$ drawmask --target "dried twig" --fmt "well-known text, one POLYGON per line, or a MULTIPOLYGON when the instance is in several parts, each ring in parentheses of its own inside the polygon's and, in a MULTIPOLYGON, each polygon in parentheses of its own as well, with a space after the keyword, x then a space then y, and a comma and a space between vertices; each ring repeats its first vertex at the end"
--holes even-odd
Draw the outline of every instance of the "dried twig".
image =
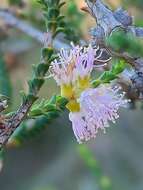
POLYGON ((138 95, 141 99, 143 96, 143 58, 139 57, 131 57, 128 53, 122 52, 124 53, 114 51, 114 50, 107 46, 105 42, 105 38, 110 36, 115 30, 120 28, 124 29, 127 33, 131 33, 137 37, 143 38, 143 28, 133 26, 133 18, 129 15, 127 11, 126 11, 121 8, 116 9, 118 10, 113 11, 108 8, 101 0, 87 0, 88 10, 91 15, 96 19, 97 23, 97 27, 95 28, 91 31, 91 35, 93 36, 93 44, 99 45, 101 47, 105 48, 109 55, 113 57, 117 57, 125 60, 136 70, 135 75, 131 78, 134 90, 135 88, 138 93, 138 95))

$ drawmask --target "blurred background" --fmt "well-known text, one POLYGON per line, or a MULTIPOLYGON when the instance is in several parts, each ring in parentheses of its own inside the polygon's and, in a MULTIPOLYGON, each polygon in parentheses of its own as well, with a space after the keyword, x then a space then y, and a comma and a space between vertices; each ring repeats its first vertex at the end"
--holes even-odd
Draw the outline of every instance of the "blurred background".
MULTIPOLYGON (((0 175, 0 190, 100 190, 105 189, 112 184, 112 190, 143 190, 143 166, 142 162, 143 158, 143 111, 140 107, 140 103, 136 103, 136 109, 124 110, 121 111, 120 119, 115 125, 111 125, 106 134, 99 133, 96 139, 85 145, 78 145, 74 137, 67 113, 63 113, 61 117, 45 124, 43 129, 36 135, 32 135, 34 138, 29 138, 22 143, 16 143, 16 148, 13 145, 9 146, 4 154, 4 165, 0 175)), ((5 23, 0 14, 0 93, 9 96, 10 110, 15 110, 19 106, 21 98, 19 91, 23 90, 27 91, 27 80, 31 77, 32 65, 39 62, 42 44, 35 39, 22 32, 15 27, 11 27, 5 23)), ((42 16, 42 12, 39 5, 36 0, 0 0, 0 13, 4 10, 8 10, 18 19, 41 31, 45 30, 44 22, 42 16)), ((81 38, 88 40, 89 36, 88 32, 91 27, 95 26, 95 21, 87 14, 79 10, 84 4, 84 0, 66 0, 66 4, 62 10, 66 16, 67 24, 73 28, 73 33, 68 34, 71 41, 72 35, 76 36, 77 41, 81 38)), ((122 6, 127 9, 131 14, 135 16, 135 25, 139 26, 143 26, 143 15, 142 11, 143 5, 143 0, 105 0, 113 9, 122 6)), ((58 89, 55 83, 52 79, 47 79, 45 84, 40 93, 40 97, 50 98, 54 94, 58 93, 58 89)), ((34 120, 29 120, 23 125, 28 126, 33 125, 34 120)), ((42 125, 42 119, 36 123, 37 126, 42 125)))

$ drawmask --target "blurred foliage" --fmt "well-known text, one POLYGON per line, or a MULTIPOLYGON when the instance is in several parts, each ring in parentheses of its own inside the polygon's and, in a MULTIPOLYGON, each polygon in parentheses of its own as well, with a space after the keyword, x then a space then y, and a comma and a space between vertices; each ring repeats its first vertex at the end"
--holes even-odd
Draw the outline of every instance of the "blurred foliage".
POLYGON ((4 154, 4 150, 2 148, 0 151, 0 173, 3 167, 4 154))
POLYGON ((107 45, 111 47, 114 50, 120 52, 127 52, 132 56, 138 57, 142 57, 143 55, 143 43, 141 39, 136 37, 129 33, 128 34, 125 32, 121 30, 119 31, 117 31, 113 32, 111 36, 106 39, 107 45))
POLYGON ((47 187, 45 188, 39 188, 35 190, 58 190, 53 187, 47 187))
POLYGON ((12 87, 10 79, 9 73, 6 67, 6 63, 5 63, 3 58, 1 54, 0 59, 0 93, 4 95, 5 96, 6 96, 11 99, 12 97, 12 87))
POLYGON ((141 18, 141 15, 138 19, 138 17, 135 18, 135 25, 139 27, 143 27, 143 19, 139 19, 141 18))
POLYGON ((23 4, 23 0, 8 0, 9 4, 12 5, 21 6, 23 4))
POLYGON ((66 30, 66 37, 69 41, 78 42, 82 37, 82 32, 80 28, 82 22, 84 18, 84 15, 80 12, 79 11, 76 4, 75 0, 69 0, 67 3, 66 12, 65 10, 66 22, 67 27, 66 30), (74 33, 74 37, 73 35, 74 33))
POLYGON ((135 6, 141 9, 142 7, 143 9, 143 1, 141 0, 123 0, 124 4, 127 6, 135 6))
POLYGON ((94 157, 93 153, 90 150, 86 145, 79 145, 78 148, 79 153, 84 162, 89 169, 93 174, 95 177, 95 179, 98 185, 101 190, 112 190, 112 186, 111 182, 109 178, 103 174, 103 172, 100 167, 99 164, 94 157))
POLYGON ((48 126, 51 121, 51 117, 50 117, 52 115, 52 119, 53 118, 57 117, 57 115, 54 115, 51 114, 49 117, 43 116, 39 117, 38 119, 32 120, 28 120, 22 123, 19 128, 17 128, 11 137, 9 141, 8 146, 13 147, 13 146, 16 147, 22 145, 26 142, 28 142, 28 141, 36 138, 40 136, 42 133, 48 126))

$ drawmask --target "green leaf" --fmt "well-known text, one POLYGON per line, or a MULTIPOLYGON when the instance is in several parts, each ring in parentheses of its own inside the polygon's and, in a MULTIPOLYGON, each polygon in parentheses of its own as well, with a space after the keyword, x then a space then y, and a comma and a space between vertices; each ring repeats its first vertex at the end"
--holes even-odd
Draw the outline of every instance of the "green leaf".
POLYGON ((31 117, 39 116, 43 114, 42 110, 39 108, 35 108, 31 109, 31 110, 29 114, 30 118, 31 117))
POLYGON ((122 72, 123 72, 126 67, 126 64, 124 60, 121 60, 116 63, 112 65, 112 68, 111 72, 116 75, 122 72))
POLYGON ((43 48, 42 51, 42 57, 47 60, 49 60, 53 54, 54 52, 53 48, 47 47, 49 48, 43 48))
POLYGON ((58 7, 60 8, 66 4, 66 2, 62 2, 58 4, 60 5, 58 7))
POLYGON ((68 101, 64 98, 60 96, 53 96, 50 100, 46 100, 42 99, 41 102, 36 102, 32 107, 30 110, 29 115, 29 117, 35 117, 44 115, 48 117, 52 117, 58 114, 59 114, 60 111, 65 109, 65 107, 68 101))
POLYGON ((103 83, 108 83, 113 80, 117 78, 117 76, 113 73, 111 72, 113 71, 105 71, 99 78, 102 82, 103 83))
POLYGON ((65 98, 60 96, 57 96, 56 101, 58 106, 62 109, 64 109, 66 105, 68 102, 69 101, 65 98))
POLYGON ((49 101, 49 103, 54 104, 56 104, 57 96, 55 95, 51 97, 49 101))
POLYGON ((117 61, 112 63, 112 66, 110 70, 109 71, 105 71, 100 75, 98 79, 92 81, 92 84, 94 88, 98 87, 100 84, 109 83, 114 80, 117 79, 119 74, 123 72, 126 67, 126 64, 124 60, 119 60, 117 61))
POLYGON ((55 104, 52 104, 48 103, 44 105, 43 104, 43 108, 44 112, 56 111, 57 109, 55 104))
POLYGON ((48 18, 52 19, 53 18, 57 18, 59 16, 60 12, 58 8, 52 8, 54 7, 50 8, 48 11, 48 15, 47 13, 48 18))
POLYGON ((53 36, 54 37, 58 34, 63 32, 63 34, 65 30, 64 27, 58 27, 55 32, 53 36))

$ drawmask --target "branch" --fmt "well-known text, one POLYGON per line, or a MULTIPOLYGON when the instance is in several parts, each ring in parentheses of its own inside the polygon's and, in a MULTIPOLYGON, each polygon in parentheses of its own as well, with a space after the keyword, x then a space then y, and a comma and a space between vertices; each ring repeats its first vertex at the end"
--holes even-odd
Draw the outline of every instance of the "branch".
POLYGON ((42 32, 39 30, 33 27, 25 22, 22 21, 17 18, 13 15, 8 10, 4 10, 0 9, 0 19, 2 19, 2 20, 5 24, 16 28, 30 36, 35 39, 39 42, 43 44, 44 42, 44 37, 43 32, 42 32))
POLYGON ((44 48, 42 48, 40 64, 35 65, 34 69, 33 76, 28 82, 29 89, 27 94, 23 94, 23 100, 21 105, 17 111, 10 118, 6 118, 5 122, 0 130, 0 148, 1 148, 6 144, 13 133, 26 117, 29 111, 33 104, 38 98, 38 93, 43 85, 45 81, 45 76, 47 72, 49 69, 50 64, 55 58, 54 50, 53 45, 53 41, 57 35, 57 34, 61 32, 61 28, 56 24, 60 21, 59 20, 63 19, 59 13, 60 13, 60 8, 62 7, 63 3, 61 5, 60 0, 46 1, 42 0, 38 2, 43 6, 44 5, 43 11, 48 32, 44 35, 41 32, 16 18, 12 15, 8 13, 1 11, 0 17, 1 15, 7 24, 12 24, 10 25, 14 26, 27 34, 35 38, 39 41, 43 43, 44 41, 44 48), (54 14, 57 13, 58 11, 58 14, 54 14))
MULTIPOLYGON (((50 57, 51 59, 53 55, 53 51, 52 47, 53 41, 51 35, 53 35, 49 32, 48 34, 47 32, 47 38, 45 42, 46 44, 45 43, 46 48, 43 48, 42 55, 40 63, 36 66, 35 65, 34 76, 29 82, 29 90, 27 95, 24 95, 22 104, 21 105, 17 111, 9 120, 8 118, 0 131, 0 142, 1 148, 5 145, 10 137, 16 129, 22 122, 27 115, 28 112, 33 104, 37 98, 38 93, 44 82, 44 77, 46 73, 48 70, 50 63, 50 57)), ((22 25, 17 25, 20 26, 22 25)))
POLYGON ((95 44, 105 49, 108 54, 113 57, 117 57, 125 60, 136 70, 135 74, 136 75, 131 78, 133 86, 133 88, 135 88, 138 93, 140 98, 142 98, 143 96, 143 58, 139 57, 133 57, 128 54, 129 53, 123 52, 118 52, 114 50, 107 46, 105 41, 106 37, 109 37, 115 30, 120 28, 126 31, 126 33, 130 33, 137 37, 143 37, 143 28, 133 26, 133 18, 129 15, 127 11, 126 11, 121 8, 116 9, 118 10, 113 11, 106 6, 101 0, 87 0, 88 10, 91 15, 96 19, 97 23, 97 27, 93 29, 92 28, 91 34, 93 38, 92 40, 93 44, 95 44))
MULTIPOLYGON (((42 44, 44 44, 45 36, 44 38, 45 34, 44 36, 45 33, 35 28, 29 24, 19 19, 15 16, 8 10, 6 10, 0 9, 0 20, 2 20, 4 24, 9 26, 14 27, 31 37, 37 41, 42 44)), ((59 49, 64 46, 65 47, 69 48, 69 47, 64 41, 57 39, 55 40, 54 41, 54 47, 55 49, 59 49)))

